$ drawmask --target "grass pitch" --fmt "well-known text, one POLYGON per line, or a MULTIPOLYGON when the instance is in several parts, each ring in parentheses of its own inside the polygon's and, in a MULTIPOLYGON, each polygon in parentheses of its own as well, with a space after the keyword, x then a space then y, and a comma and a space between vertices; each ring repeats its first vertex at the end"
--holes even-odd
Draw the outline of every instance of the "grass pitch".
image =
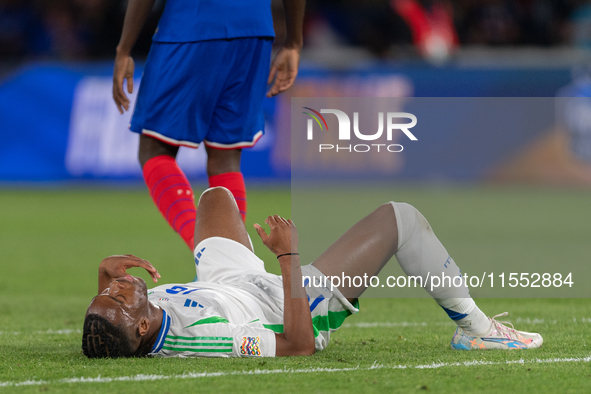
MULTIPOLYGON (((107 255, 132 253, 152 261, 162 275, 161 283, 190 281, 195 276, 191 254, 179 237, 167 226, 143 189, 133 190, 0 190, 0 392, 138 392, 179 393, 188 391, 219 392, 223 390, 275 392, 591 392, 591 312, 588 299, 477 299, 482 310, 492 315, 507 310, 517 329, 540 332, 546 340, 541 349, 527 351, 461 352, 448 349, 455 326, 431 299, 362 299, 360 313, 347 319, 345 326, 333 335, 327 350, 310 357, 266 359, 158 359, 88 360, 82 355, 80 330, 87 305, 96 292, 98 262, 107 255)), ((496 253, 559 262, 557 255, 585 258, 591 255, 589 192, 567 191, 477 188, 428 189, 399 187, 388 199, 412 202, 424 213, 458 264, 480 258, 484 264, 492 264, 496 253)), ((272 255, 266 251, 251 227, 271 213, 290 216, 290 194, 288 189, 250 189, 248 226, 258 254, 268 263, 268 271, 279 272, 272 255)), ((301 229, 300 248, 308 260, 333 240, 323 238, 323 226, 301 229)), ((373 210, 375 194, 367 198, 373 210)), ((149 279, 139 270, 133 273, 149 279)))

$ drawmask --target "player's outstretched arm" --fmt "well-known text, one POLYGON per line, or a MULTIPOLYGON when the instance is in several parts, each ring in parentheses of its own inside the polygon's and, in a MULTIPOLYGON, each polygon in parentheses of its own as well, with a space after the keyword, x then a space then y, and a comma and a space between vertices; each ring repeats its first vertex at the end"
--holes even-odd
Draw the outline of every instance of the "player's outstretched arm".
POLYGON ((161 276, 160 275, 155 267, 148 261, 132 255, 114 255, 106 258, 99 264, 99 275, 98 294, 101 294, 110 284, 114 279, 126 276, 127 275, 126 270, 133 267, 140 267, 146 269, 152 278, 152 280, 156 283, 161 276))
POLYGON ((130 55, 132 49, 135 44, 143 26, 149 15, 156 0, 129 0, 128 3, 121 37, 117 49, 114 68, 113 79, 113 97, 118 109, 121 114, 129 109, 130 100, 124 92, 123 85, 125 79, 127 82, 127 89, 128 93, 133 93, 133 87, 134 62, 130 55))
POLYGON ((312 355, 315 351, 315 342, 310 311, 305 290, 302 286, 302 279, 299 256, 297 255, 298 239, 296 227, 291 220, 287 220, 277 215, 268 217, 265 221, 271 228, 269 236, 260 225, 255 224, 255 229, 265 245, 278 257, 283 277, 284 299, 284 334, 276 334, 276 356, 312 355))
POLYGON ((298 73, 301 49, 303 45, 303 23, 305 8, 305 0, 283 0, 286 22, 286 37, 283 47, 273 60, 268 80, 268 84, 273 83, 266 96, 271 97, 280 93, 292 86, 298 73))

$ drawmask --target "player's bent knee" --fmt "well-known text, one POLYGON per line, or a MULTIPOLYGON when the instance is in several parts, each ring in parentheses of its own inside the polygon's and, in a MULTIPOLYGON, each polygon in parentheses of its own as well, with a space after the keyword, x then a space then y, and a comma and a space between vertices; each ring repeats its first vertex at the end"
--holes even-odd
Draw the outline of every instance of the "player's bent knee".
POLYGON ((232 196, 231 191, 227 188, 223 186, 214 186, 216 187, 211 187, 205 190, 204 193, 208 193, 206 192, 213 193, 226 193, 231 196, 232 196))
POLYGON ((225 187, 221 186, 217 186, 215 187, 211 187, 205 190, 200 196, 199 203, 208 199, 212 199, 219 200, 224 198, 228 198, 232 201, 234 201, 234 198, 230 190, 225 187))
POLYGON ((390 202, 395 212, 397 228, 398 228, 398 235, 399 247, 412 237, 421 234, 434 233, 426 218, 422 215, 420 211, 412 205, 405 203, 390 202))
POLYGON ((390 201, 388 205, 391 205, 394 210, 396 217, 396 221, 414 219, 418 216, 422 216, 418 210, 412 205, 407 203, 390 201))

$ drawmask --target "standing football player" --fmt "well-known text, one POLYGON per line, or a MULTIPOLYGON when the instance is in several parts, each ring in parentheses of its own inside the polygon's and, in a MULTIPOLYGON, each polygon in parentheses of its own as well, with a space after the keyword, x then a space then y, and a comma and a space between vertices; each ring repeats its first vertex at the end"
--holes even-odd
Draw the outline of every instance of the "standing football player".
MULTIPOLYGON (((196 148, 203 142, 207 153, 207 171, 210 187, 223 186, 232 192, 244 222, 247 208, 245 183, 240 168, 242 148, 254 146, 264 132, 262 101, 265 95, 271 97, 289 88, 297 77, 300 54, 303 43, 302 29, 305 0, 283 0, 286 18, 286 38, 283 46, 271 64, 271 54, 274 32, 270 0, 168 0, 156 31, 146 63, 130 127, 132 131, 140 134, 139 158, 144 178, 153 201, 170 225, 192 250, 196 212, 192 188, 184 173, 177 165, 176 158, 180 145, 196 148), (268 92, 266 84, 272 84, 268 92)), ((113 98, 120 112, 129 110, 130 102, 124 90, 124 82, 130 94, 133 90, 134 61, 129 54, 156 0, 129 0, 120 41, 116 53, 113 80, 113 98)))

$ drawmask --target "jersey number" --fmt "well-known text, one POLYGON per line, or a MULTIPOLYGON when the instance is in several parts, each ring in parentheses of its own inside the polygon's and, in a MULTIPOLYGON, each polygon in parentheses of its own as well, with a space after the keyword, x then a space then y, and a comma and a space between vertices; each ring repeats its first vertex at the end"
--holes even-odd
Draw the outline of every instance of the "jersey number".
POLYGON ((178 293, 185 295, 193 292, 198 290, 200 289, 193 289, 189 290, 188 288, 181 286, 174 286, 166 290, 166 293, 171 294, 180 294, 178 293))

